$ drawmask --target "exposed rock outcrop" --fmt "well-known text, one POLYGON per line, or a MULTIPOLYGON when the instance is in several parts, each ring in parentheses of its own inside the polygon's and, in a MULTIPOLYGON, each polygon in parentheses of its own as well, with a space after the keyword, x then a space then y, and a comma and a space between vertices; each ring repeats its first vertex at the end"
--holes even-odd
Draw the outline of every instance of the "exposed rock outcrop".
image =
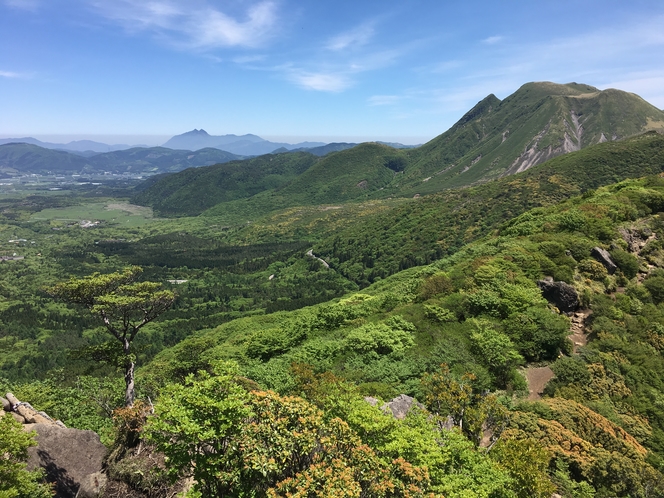
MULTIPOLYGON (((29 470, 40 468, 44 469, 47 481, 53 483, 56 498, 75 498, 82 482, 102 482, 99 477, 107 450, 96 433, 92 431, 67 428, 62 422, 54 420, 45 413, 36 411, 29 403, 19 401, 12 393, 7 393, 5 398, 0 398, 4 412, 8 412, 18 421, 24 425, 24 430, 36 432, 37 446, 29 448, 27 466, 29 470)), ((84 496, 99 496, 86 494, 84 496)))
POLYGON ((578 295, 574 287, 562 281, 553 281, 553 279, 549 277, 539 281, 537 283, 542 292, 543 297, 548 301, 553 304, 562 312, 567 313, 575 311, 578 307, 580 305, 578 295))
MULTIPOLYGON (((415 399, 405 394, 401 394, 390 401, 382 404, 380 407, 382 411, 391 415, 400 420, 404 420, 414 406, 425 411, 425 407, 415 399)), ((378 406, 379 401, 377 398, 369 397, 365 397, 364 400, 373 406, 378 406)))
POLYGON ((636 228, 623 228, 619 230, 623 238, 627 243, 630 252, 638 256, 647 243, 657 238, 656 233, 652 232, 648 227, 644 227, 640 229, 636 228))
POLYGON ((413 398, 405 394, 401 394, 390 401, 384 404, 381 408, 385 411, 389 410, 396 419, 403 420, 413 408, 424 410, 426 407, 413 398))
POLYGON ((38 445, 29 449, 28 469, 34 469, 40 467, 45 470, 47 481, 54 483, 56 491, 56 497, 75 497, 82 481, 87 476, 101 471, 103 460, 107 452, 106 447, 101 443, 98 435, 94 432, 43 424, 27 424, 25 430, 34 430, 37 434, 36 438, 38 445))
POLYGON ((618 267, 613 261, 608 251, 599 247, 594 247, 591 251, 591 255, 599 262, 605 267, 609 274, 614 274, 618 267))

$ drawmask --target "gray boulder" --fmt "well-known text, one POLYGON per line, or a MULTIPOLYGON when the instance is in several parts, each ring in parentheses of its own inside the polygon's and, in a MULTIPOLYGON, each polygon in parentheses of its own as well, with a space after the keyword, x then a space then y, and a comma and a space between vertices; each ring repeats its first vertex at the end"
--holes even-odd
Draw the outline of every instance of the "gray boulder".
POLYGON ((578 294, 574 287, 562 281, 553 281, 551 277, 538 281, 537 284, 541 290, 544 298, 558 308, 562 312, 567 313, 575 311, 579 306, 580 302, 579 301, 578 294))
POLYGON ((405 419, 409 412, 415 407, 424 411, 424 406, 413 398, 404 394, 402 394, 384 404, 381 408, 385 411, 389 411, 397 419, 401 420, 405 419))
POLYGON ((84 478, 101 471, 103 460, 107 451, 96 432, 61 427, 54 424, 28 424, 23 427, 28 431, 32 430, 37 433, 36 438, 38 445, 29 449, 28 468, 32 470, 41 467, 45 471, 47 481, 54 484, 56 497, 69 498, 75 497, 84 478))
POLYGON ((591 251, 591 255, 599 262, 605 267, 609 274, 614 274, 618 267, 612 260, 610 255, 608 251, 599 247, 594 247, 591 251))
POLYGON ((84 477, 81 482, 75 498, 97 498, 101 496, 108 481, 108 480, 105 474, 101 472, 95 472, 84 477))

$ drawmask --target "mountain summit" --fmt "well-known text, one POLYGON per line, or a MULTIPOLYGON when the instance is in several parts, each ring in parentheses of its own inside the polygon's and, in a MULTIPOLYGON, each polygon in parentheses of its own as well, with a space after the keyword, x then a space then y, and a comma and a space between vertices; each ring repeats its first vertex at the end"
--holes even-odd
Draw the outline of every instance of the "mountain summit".
POLYGON ((239 155, 250 156, 270 153, 282 148, 289 150, 301 148, 308 148, 326 145, 321 142, 307 142, 295 144, 281 143, 272 142, 252 134, 239 135, 230 134, 218 136, 210 135, 203 129, 195 129, 180 135, 177 135, 168 140, 163 146, 172 149, 181 149, 194 151, 208 147, 219 149, 239 155))
POLYGON ((446 187, 465 185, 523 171, 554 157, 598 143, 617 140, 650 130, 664 130, 664 113, 635 94, 613 89, 601 90, 588 85, 575 83, 559 84, 548 82, 532 82, 524 85, 502 101, 492 94, 481 101, 469 111, 449 130, 411 153, 409 166, 406 170, 404 182, 413 186, 427 182, 423 191, 433 191, 446 187))

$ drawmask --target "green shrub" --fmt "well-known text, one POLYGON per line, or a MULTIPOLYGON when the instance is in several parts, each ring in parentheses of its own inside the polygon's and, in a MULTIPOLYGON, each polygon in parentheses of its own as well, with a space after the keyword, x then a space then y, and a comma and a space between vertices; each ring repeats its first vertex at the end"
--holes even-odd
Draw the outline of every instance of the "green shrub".
POLYGON ((422 284, 420 291, 420 298, 423 300, 427 300, 434 296, 444 294, 448 294, 454 290, 454 287, 451 280, 448 275, 442 272, 439 272, 427 278, 426 278, 422 284))
POLYGON ((561 357, 556 362, 551 365, 551 367, 556 376, 555 379, 556 383, 562 386, 574 383, 574 384, 585 385, 589 383, 591 379, 591 376, 583 360, 577 357, 561 357))
POLYGON ((616 264, 627 278, 632 279, 637 275, 639 268, 639 263, 638 258, 628 252, 618 248, 611 251, 610 252, 611 257, 616 264))
POLYGON ((604 266, 600 263, 592 259, 585 259, 579 263, 578 267, 579 271, 587 277, 593 280, 597 281, 601 281, 608 276, 608 272, 604 266))
POLYGON ((658 304, 664 301, 664 276, 659 275, 655 275, 647 278, 643 283, 643 286, 647 289, 655 303, 658 304))
POLYGON ((567 352, 567 336, 569 332, 569 324, 566 318, 556 314, 545 308, 530 308, 524 312, 511 315, 503 324, 504 330, 517 346, 520 353, 529 361, 538 361, 555 359, 561 351, 567 352))
POLYGON ((396 352, 401 352, 414 345, 414 339, 411 332, 398 329, 394 329, 384 324, 368 324, 350 331, 345 340, 345 346, 348 350, 360 353, 366 353, 373 352, 379 355, 384 355, 396 352))
POLYGON ((500 384, 504 387, 509 379, 511 370, 517 365, 523 361, 523 357, 518 353, 513 343, 507 335, 494 328, 492 324, 486 320, 480 319, 473 319, 473 324, 475 329, 471 334, 471 342, 474 353, 488 365, 500 384))
POLYGON ((445 308, 439 306, 433 305, 428 305, 424 305, 425 312, 425 316, 429 319, 439 323, 452 322, 457 320, 456 315, 451 311, 445 308))

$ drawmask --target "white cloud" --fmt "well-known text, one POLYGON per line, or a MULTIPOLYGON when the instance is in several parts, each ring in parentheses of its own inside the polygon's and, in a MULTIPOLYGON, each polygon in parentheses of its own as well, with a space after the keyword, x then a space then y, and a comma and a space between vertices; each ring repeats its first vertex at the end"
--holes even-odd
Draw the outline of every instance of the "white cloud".
POLYGON ((340 92, 350 87, 352 82, 346 74, 337 74, 329 72, 316 72, 290 71, 289 79, 304 89, 328 92, 340 92))
POLYGON ((28 76, 27 75, 19 73, 7 71, 0 71, 0 77, 11 79, 16 79, 25 78, 28 76))
POLYGON ((20 9, 34 11, 37 9, 39 3, 38 0, 4 0, 4 2, 7 6, 20 9))
POLYGON ((491 36, 482 40, 482 43, 491 45, 494 44, 498 43, 504 39, 504 37, 502 36, 491 36))
POLYGON ((333 51, 340 51, 364 45, 373 37, 375 30, 372 23, 367 23, 361 25, 354 29, 341 34, 334 37, 326 43, 326 48, 333 51))
POLYGON ((236 57, 232 59, 234 63, 241 64, 248 64, 265 61, 267 57, 264 55, 249 55, 243 56, 236 57))
POLYGON ((241 16, 232 16, 210 5, 206 1, 190 2, 183 0, 156 0, 144 2, 136 2, 132 0, 92 0, 93 4, 104 17, 121 24, 130 31, 151 31, 175 45, 184 48, 203 50, 224 47, 254 47, 262 45, 272 34, 277 24, 277 11, 276 2, 269 0, 262 0, 253 4, 243 12, 241 16))

